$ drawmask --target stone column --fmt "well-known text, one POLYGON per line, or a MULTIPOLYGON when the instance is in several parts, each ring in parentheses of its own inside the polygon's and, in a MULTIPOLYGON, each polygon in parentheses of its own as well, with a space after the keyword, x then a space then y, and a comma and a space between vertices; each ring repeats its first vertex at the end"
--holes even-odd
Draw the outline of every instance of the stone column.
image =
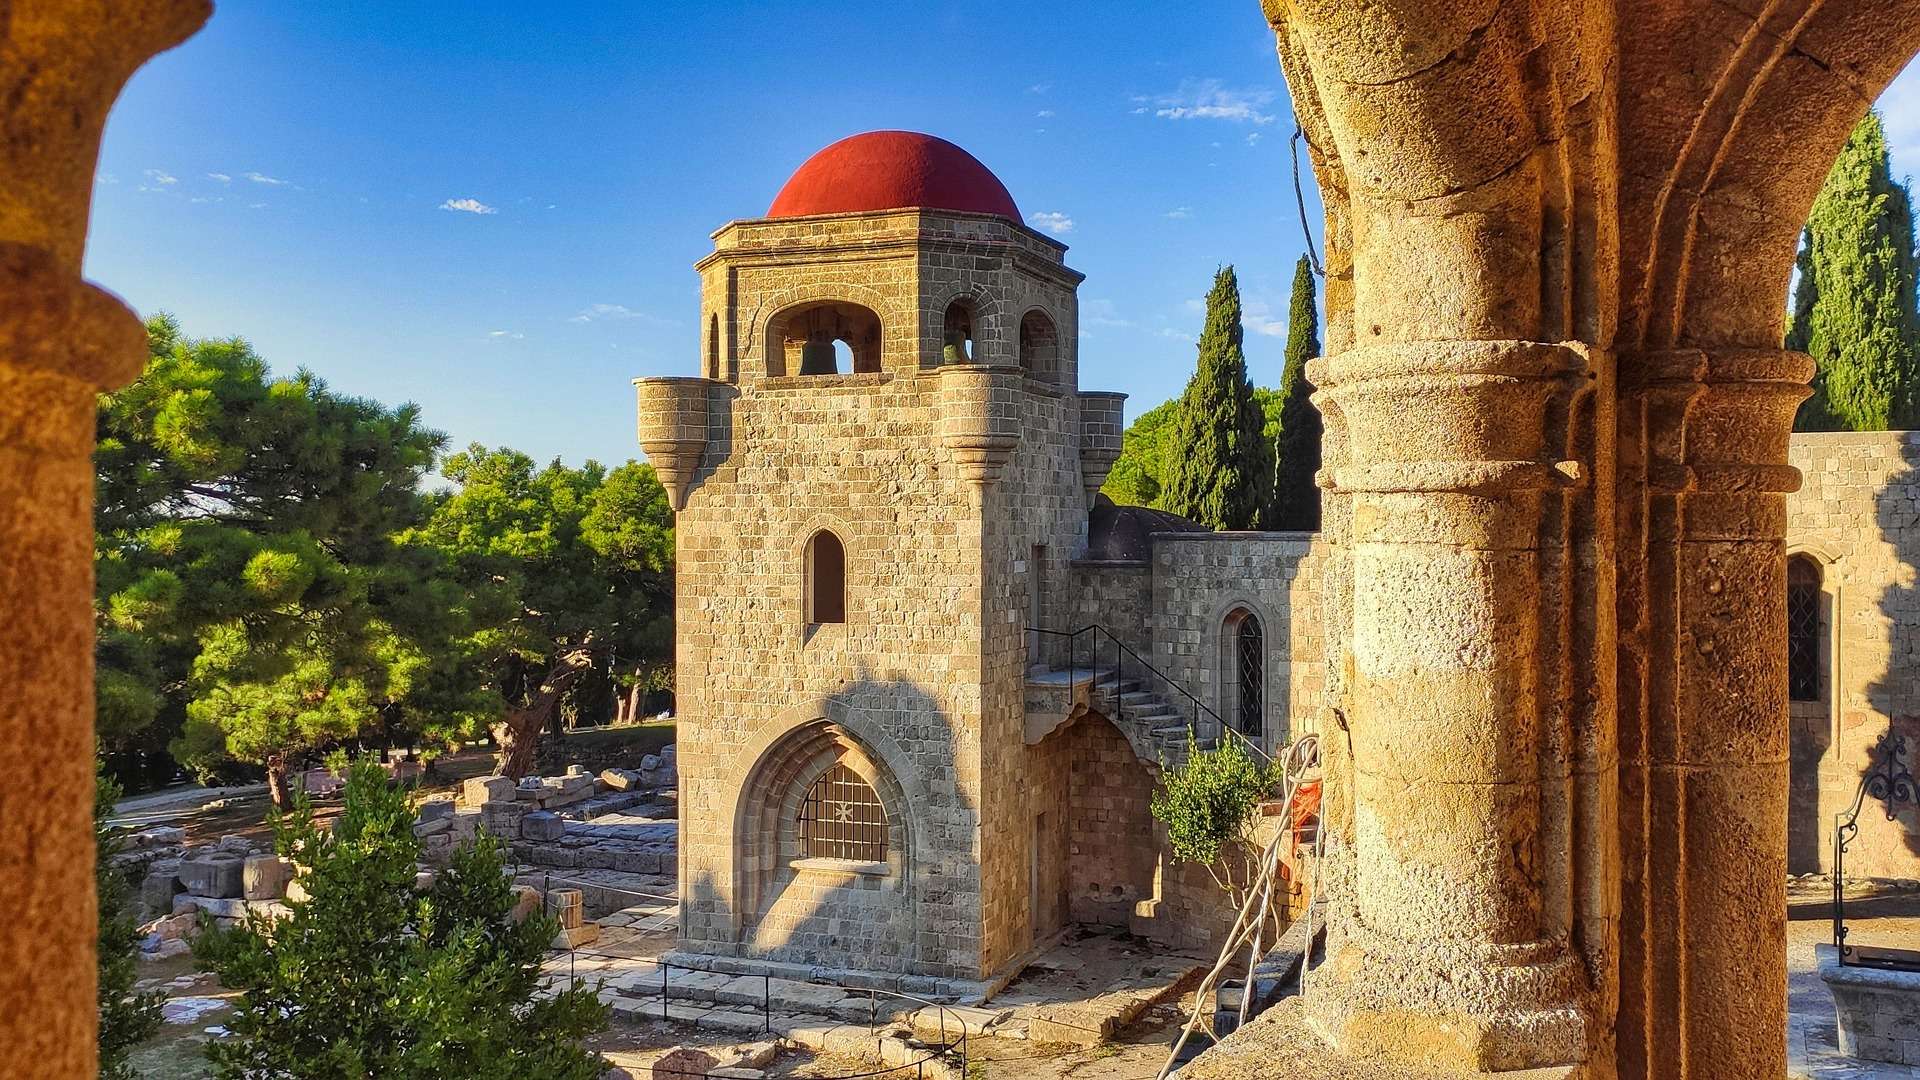
POLYGON ((1783 350, 1679 349, 1636 357, 1647 384, 1648 478, 1646 605, 1646 722, 1627 728, 1623 826, 1627 860, 1620 1059, 1621 1077, 1776 1078, 1785 1070, 1784 1044, 1752 1035, 1785 1027, 1785 838, 1788 757, 1784 609, 1785 495, 1798 487, 1798 472, 1786 463, 1791 423, 1814 367, 1808 356, 1783 350))
POLYGON ((91 814, 93 779, 92 463, 96 392, 130 381, 145 358, 143 325, 117 299, 80 278, 100 134, 109 108, 127 77, 150 56, 185 39, 210 13, 206 0, 17 0, 0 6, 0 224, 0 614, 0 743, 8 747, 9 777, 0 806, 0 999, 0 1045, 7 1046, 8 1076, 82 1079, 96 1075, 96 966, 91 814))
POLYGON ((1569 946, 1565 907, 1544 895, 1566 853, 1542 849, 1565 834, 1565 800, 1544 790, 1568 782, 1564 766, 1543 769, 1545 701, 1556 693, 1543 669, 1554 621, 1541 617, 1543 504, 1580 482, 1579 470, 1560 465, 1569 439, 1567 412, 1590 378, 1585 353, 1576 347, 1520 341, 1426 341, 1373 346, 1315 362, 1311 378, 1344 421, 1349 457, 1333 469, 1332 485, 1351 499, 1353 636, 1349 726, 1352 746, 1354 855, 1352 894, 1311 1017, 1342 1053, 1473 1070, 1504 1070, 1584 1062, 1586 1018, 1576 999, 1584 977, 1569 946))

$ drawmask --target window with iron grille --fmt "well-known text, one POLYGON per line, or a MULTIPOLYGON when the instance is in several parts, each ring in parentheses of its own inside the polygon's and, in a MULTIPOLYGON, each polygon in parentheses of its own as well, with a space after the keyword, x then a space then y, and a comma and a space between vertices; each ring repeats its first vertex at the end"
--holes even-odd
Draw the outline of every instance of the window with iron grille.
POLYGON ((1255 736, 1262 734, 1264 709, 1264 652, 1262 628, 1257 617, 1248 611, 1239 619, 1235 631, 1237 663, 1237 679, 1236 726, 1244 735, 1255 736))
POLYGON ((1807 557, 1794 557, 1788 562, 1787 603, 1787 630, 1789 698, 1794 701, 1816 702, 1820 700, 1820 629, 1821 583, 1819 568, 1807 557))
POLYGON ((844 764, 835 764, 809 788, 799 816, 800 845, 802 857, 827 858, 864 862, 884 862, 887 856, 888 824, 885 813, 872 786, 844 764))

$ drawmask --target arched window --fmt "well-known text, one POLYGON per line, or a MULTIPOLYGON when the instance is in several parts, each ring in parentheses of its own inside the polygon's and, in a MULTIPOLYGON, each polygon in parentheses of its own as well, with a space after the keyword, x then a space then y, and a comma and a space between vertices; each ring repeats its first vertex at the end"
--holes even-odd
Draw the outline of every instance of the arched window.
POLYGON ((710 317, 707 345, 707 375, 709 379, 719 380, 724 377, 721 368, 719 341, 720 328, 717 314, 710 317))
POLYGON ((950 304, 945 314, 943 335, 942 364, 969 363, 975 358, 974 335, 975 310, 971 302, 962 297, 950 304))
POLYGON ((1021 320, 1019 331, 1019 363, 1029 376, 1048 382, 1057 381, 1059 371, 1059 353, 1058 336, 1053 321, 1042 311, 1034 310, 1026 313, 1021 320))
POLYGON ((1789 698, 1793 701, 1817 702, 1821 700, 1821 659, 1820 634, 1822 573, 1813 559, 1803 555, 1797 555, 1789 559, 1787 567, 1787 630, 1789 698))
POLYGON ((805 583, 806 604, 805 621, 810 624, 845 622, 845 554, 843 544, 833 532, 822 529, 811 537, 806 548, 805 583))
POLYGON ((881 322, 873 311, 856 303, 827 301, 806 304, 781 312, 768 322, 765 354, 768 376, 868 373, 881 371, 881 322))
POLYGON ((843 763, 836 762, 809 787, 798 820, 801 857, 827 858, 869 863, 881 863, 887 859, 888 823, 884 808, 871 785, 843 763))
POLYGON ((1223 689, 1224 719, 1245 736, 1258 737, 1263 733, 1265 698, 1265 652, 1263 631, 1258 617, 1247 608, 1239 608, 1228 615, 1222 629, 1223 689))

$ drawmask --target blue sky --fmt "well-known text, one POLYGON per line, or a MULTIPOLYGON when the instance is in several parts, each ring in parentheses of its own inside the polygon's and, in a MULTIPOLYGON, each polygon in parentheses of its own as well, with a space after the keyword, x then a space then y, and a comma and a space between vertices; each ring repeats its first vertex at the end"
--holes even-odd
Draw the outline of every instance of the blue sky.
MULTIPOLYGON (((403 3, 225 0, 204 32, 138 73, 108 122, 86 271, 142 312, 173 311, 193 336, 246 336, 278 371, 308 366, 343 392, 418 404, 454 441, 512 445, 540 459, 635 458, 632 377, 697 373, 697 283, 691 267, 726 220, 761 215, 788 174, 816 149, 855 131, 889 127, 929 131, 963 145, 999 174, 1031 221, 1071 245, 1067 261, 1089 276, 1082 288, 1082 386, 1129 392, 1129 417, 1178 392, 1191 368, 1201 297, 1218 263, 1237 265, 1248 315, 1247 353, 1255 382, 1278 382, 1288 285, 1302 242, 1289 165, 1290 106, 1258 4, 1245 0, 1188 5, 1176 16, 1162 3, 691 3, 403 3)), ((1920 69, 1909 69, 1885 101, 1898 172, 1920 171, 1920 69)))

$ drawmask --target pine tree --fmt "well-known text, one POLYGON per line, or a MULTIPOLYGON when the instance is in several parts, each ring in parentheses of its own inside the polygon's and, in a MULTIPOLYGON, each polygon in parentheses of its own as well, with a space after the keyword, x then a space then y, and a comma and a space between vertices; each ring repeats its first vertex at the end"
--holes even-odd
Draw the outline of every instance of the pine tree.
POLYGON ((1908 189, 1891 178, 1885 134, 1878 114, 1870 112, 1853 132, 1816 199, 1797 260, 1798 278, 1785 346, 1810 353, 1817 363, 1813 396, 1800 408, 1795 430, 1881 430, 1912 427, 1920 417, 1920 314, 1916 314, 1915 227, 1908 189))
POLYGON ((1285 357, 1280 389, 1280 429, 1277 443, 1274 497, 1267 527, 1290 530, 1317 530, 1320 518, 1319 491, 1314 481, 1321 462, 1322 417, 1309 398, 1315 389, 1306 379, 1305 364, 1320 353, 1314 279, 1308 259, 1303 255, 1298 261, 1293 282, 1285 357))
POLYGON ((1240 297, 1233 267, 1219 269, 1207 299, 1206 321, 1199 344, 1197 368, 1181 399, 1167 451, 1172 460, 1162 497, 1164 508, 1215 529, 1248 529, 1258 527, 1271 499, 1274 463, 1272 444, 1263 435, 1264 418, 1249 380, 1244 355, 1240 297))
POLYGON ((381 767, 364 759, 349 767, 343 811, 329 826, 317 823, 304 794, 293 813, 275 819, 276 847, 301 865, 306 898, 288 902, 289 912, 274 923, 251 917, 230 931, 209 926, 194 941, 195 956, 241 994, 224 1037, 205 1046, 216 1077, 228 1078, 428 1080, 432 1078, 596 1080, 606 1064, 581 1041, 604 1027, 608 1008, 579 980, 543 993, 541 967, 558 924, 541 915, 514 921, 515 893, 503 866, 503 842, 483 832, 475 842, 455 847, 450 863, 425 890, 416 885, 417 844, 406 790, 390 786, 381 767))

